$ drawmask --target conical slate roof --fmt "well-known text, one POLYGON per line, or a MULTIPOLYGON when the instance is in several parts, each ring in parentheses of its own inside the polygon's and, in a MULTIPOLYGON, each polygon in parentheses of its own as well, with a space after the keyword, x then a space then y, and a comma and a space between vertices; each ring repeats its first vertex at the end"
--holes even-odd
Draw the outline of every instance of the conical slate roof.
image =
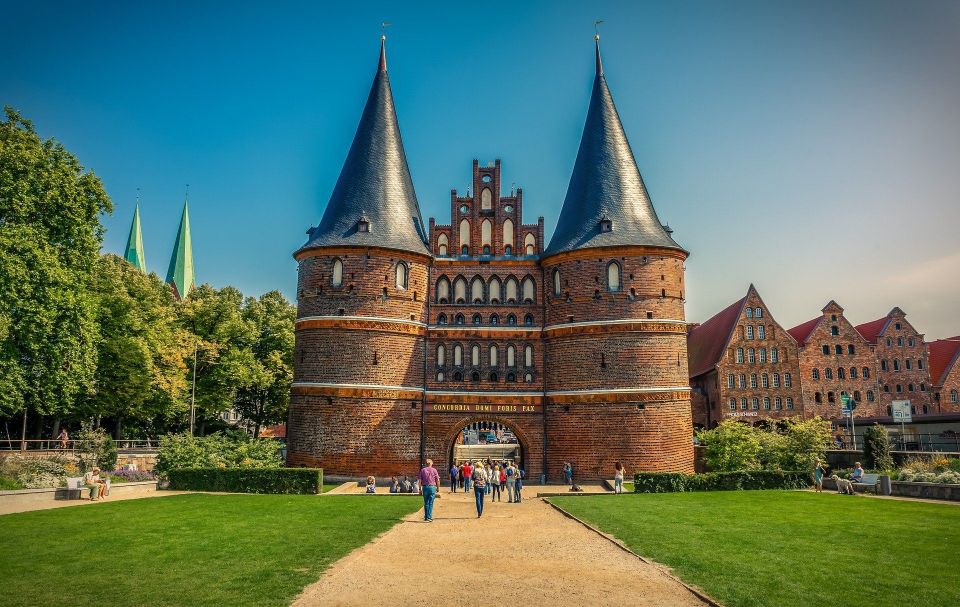
POLYGON ((572 250, 613 246, 647 245, 683 250, 672 238, 657 216, 643 182, 604 76, 597 37, 596 41, 596 74, 582 139, 557 226, 544 256, 572 250), (609 230, 602 229, 601 222, 609 221, 609 230))
POLYGON ((170 262, 166 279, 166 283, 173 287, 176 296, 181 301, 186 298, 195 286, 195 278, 187 201, 185 201, 178 232, 170 262))
POLYGON ((382 37, 378 68, 352 144, 319 226, 308 231, 309 240, 298 252, 317 247, 344 246, 375 246, 429 255, 422 219, 404 151, 386 68, 385 51, 382 37), (361 218, 368 223, 369 231, 363 231, 359 226, 361 218))
POLYGON ((139 210, 139 204, 136 204, 135 211, 125 251, 124 258, 142 272, 146 272, 146 268, 141 229, 139 210))

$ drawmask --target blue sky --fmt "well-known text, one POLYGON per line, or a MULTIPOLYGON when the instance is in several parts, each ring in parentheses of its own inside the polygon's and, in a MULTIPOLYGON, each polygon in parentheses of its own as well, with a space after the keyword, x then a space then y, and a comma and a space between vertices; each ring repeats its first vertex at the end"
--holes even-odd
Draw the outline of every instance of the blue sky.
POLYGON ((351 140, 375 70, 381 21, 388 20, 388 63, 404 141, 423 215, 446 223, 450 188, 466 189, 472 160, 502 159, 505 182, 524 186, 527 221, 543 215, 551 235, 575 158, 593 77, 593 20, 600 18, 606 76, 656 208, 692 255, 688 262, 688 320, 703 320, 743 295, 753 281, 778 320, 788 328, 815 316, 828 300, 836 299, 855 323, 873 320, 898 305, 929 339, 960 334, 960 68, 960 2, 930 1, 920 3, 876 1, 833 2, 521 3, 256 3, 5 3, 0 24, 0 102, 20 109, 45 137, 55 136, 102 178, 115 204, 105 243, 106 251, 122 252, 139 187, 148 268, 164 275, 176 232, 185 183, 189 183, 197 280, 219 286, 232 284, 253 295, 276 288, 293 298, 297 271, 290 254, 304 241, 306 228, 319 222, 351 140))

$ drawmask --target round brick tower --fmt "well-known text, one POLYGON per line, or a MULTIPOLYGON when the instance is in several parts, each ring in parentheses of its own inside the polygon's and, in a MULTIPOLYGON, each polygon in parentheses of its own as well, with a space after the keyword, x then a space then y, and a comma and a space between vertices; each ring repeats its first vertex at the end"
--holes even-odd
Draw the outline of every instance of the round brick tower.
POLYGON ((320 224, 308 231, 308 242, 293 255, 299 264, 294 375, 288 426, 288 464, 322 467, 331 475, 354 476, 406 473, 419 469, 421 437, 421 413, 424 379, 425 304, 431 258, 416 197, 403 148, 386 67, 384 44, 381 38, 379 64, 355 137, 320 224))
POLYGON ((684 313, 684 262, 689 254, 673 240, 670 229, 660 223, 648 195, 605 79, 596 37, 596 75, 581 143, 556 230, 542 258, 545 310, 544 338, 546 345, 545 377, 548 477, 559 479, 563 462, 572 461, 578 478, 610 478, 615 461, 621 461, 629 471, 693 471, 692 429, 684 313))

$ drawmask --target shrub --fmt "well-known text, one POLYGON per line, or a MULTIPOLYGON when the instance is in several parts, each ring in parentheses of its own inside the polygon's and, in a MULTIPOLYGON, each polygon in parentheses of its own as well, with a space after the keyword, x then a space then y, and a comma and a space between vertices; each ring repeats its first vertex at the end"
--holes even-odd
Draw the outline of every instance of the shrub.
POLYGON ((137 470, 117 470, 108 474, 113 482, 137 482, 154 480, 155 478, 152 472, 137 470))
POLYGON ((16 479, 12 477, 0 475, 0 490, 17 490, 26 488, 21 482, 16 479))
POLYGON ((752 471, 717 472, 689 475, 678 473, 636 473, 634 479, 634 491, 640 493, 658 493, 692 491, 735 490, 779 489, 797 489, 809 486, 808 473, 803 471, 752 470, 752 471))
POLYGON ((697 437, 705 449, 704 456, 708 469, 718 472, 753 470, 788 470, 811 469, 815 459, 825 460, 826 450, 831 440, 829 425, 818 417, 810 420, 795 418, 783 420, 770 429, 749 426, 740 422, 731 420, 723 421, 715 429, 698 432, 697 437))
POLYGON ((103 470, 112 470, 116 468, 118 457, 118 453, 116 445, 112 437, 107 435, 102 443, 100 452, 97 458, 97 466, 103 470))
POLYGON ((889 444, 887 430, 879 424, 875 424, 864 431, 864 456, 867 466, 874 469, 883 470, 894 470, 894 463, 889 444))
POLYGON ((222 468, 207 468, 203 469, 175 469, 168 472, 170 490, 186 490, 243 493, 300 494, 318 494, 322 492, 323 480, 323 469, 294 468, 228 469, 222 468))
POLYGON ((102 428, 94 428, 88 423, 84 422, 75 438, 76 452, 80 471, 85 473, 95 467, 99 467, 103 470, 111 470, 116 466, 117 454, 115 443, 102 428))
POLYGON ((279 453, 279 443, 270 439, 253 439, 245 435, 215 433, 204 437, 196 437, 185 434, 168 435, 161 438, 155 470, 158 475, 165 476, 173 469, 232 468, 279 468, 282 463, 279 453))
POLYGON ((12 455, 0 459, 0 476, 11 479, 10 485, 19 484, 21 488, 33 489, 58 487, 64 485, 67 474, 68 460, 61 456, 37 457, 23 457, 19 455, 12 455))

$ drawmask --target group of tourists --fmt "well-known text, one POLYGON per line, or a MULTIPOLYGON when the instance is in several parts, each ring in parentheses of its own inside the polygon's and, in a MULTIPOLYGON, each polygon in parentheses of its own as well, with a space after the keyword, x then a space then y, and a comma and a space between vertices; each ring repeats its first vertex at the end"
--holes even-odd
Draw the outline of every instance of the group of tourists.
POLYGON ((485 496, 490 496, 490 501, 502 501, 502 493, 506 490, 508 503, 521 503, 523 483, 526 472, 512 461, 493 461, 488 459, 484 462, 480 461, 473 462, 465 461, 458 465, 454 462, 449 471, 451 493, 456 493, 458 488, 465 492, 474 491, 478 517, 482 516, 485 496))

